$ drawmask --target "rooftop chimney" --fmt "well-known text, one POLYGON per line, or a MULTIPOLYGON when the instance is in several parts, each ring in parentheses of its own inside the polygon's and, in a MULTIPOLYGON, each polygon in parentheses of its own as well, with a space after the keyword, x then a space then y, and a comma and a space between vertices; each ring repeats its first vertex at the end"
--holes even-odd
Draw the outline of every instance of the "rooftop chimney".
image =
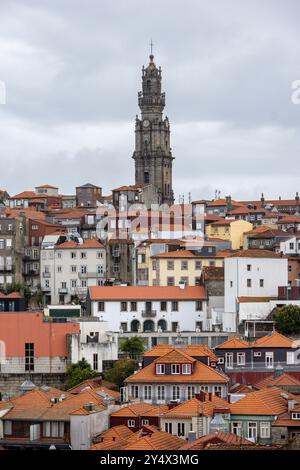
POLYGON ((196 439, 196 432, 194 431, 189 431, 188 434, 188 442, 191 443, 195 441, 196 439))

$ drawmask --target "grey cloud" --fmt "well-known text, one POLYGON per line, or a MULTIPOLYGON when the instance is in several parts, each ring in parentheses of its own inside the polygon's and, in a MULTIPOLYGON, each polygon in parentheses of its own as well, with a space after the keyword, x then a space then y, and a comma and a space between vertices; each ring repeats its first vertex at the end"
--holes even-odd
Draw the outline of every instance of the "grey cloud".
POLYGON ((63 192, 71 192, 75 186, 89 180, 103 186, 106 191, 121 184, 133 182, 134 174, 132 156, 134 141, 134 117, 137 112, 137 92, 140 88, 141 65, 147 63, 150 38, 154 40, 155 61, 163 67, 163 86, 167 96, 167 113, 171 121, 174 161, 174 187, 177 195, 191 189, 193 197, 212 197, 216 187, 237 197, 256 197, 262 191, 275 196, 280 192, 288 196, 298 190, 300 135, 300 107, 291 104, 291 81, 300 78, 299 48, 300 36, 298 22, 300 6, 296 0, 279 1, 273 0, 242 2, 235 0, 216 0, 209 2, 202 0, 141 2, 137 0, 117 0, 113 2, 68 0, 22 1, 2 0, 0 24, 0 79, 7 83, 7 104, 0 107, 1 170, 0 185, 13 193, 44 182, 59 184, 63 192))

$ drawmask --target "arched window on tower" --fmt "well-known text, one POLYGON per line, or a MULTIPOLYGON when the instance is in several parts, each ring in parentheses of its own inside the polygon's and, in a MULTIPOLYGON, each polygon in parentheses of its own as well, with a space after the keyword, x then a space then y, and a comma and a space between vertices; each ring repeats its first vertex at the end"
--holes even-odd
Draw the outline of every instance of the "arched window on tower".
POLYGON ((149 173, 150 172, 146 171, 144 173, 144 183, 148 183, 150 182, 149 173))

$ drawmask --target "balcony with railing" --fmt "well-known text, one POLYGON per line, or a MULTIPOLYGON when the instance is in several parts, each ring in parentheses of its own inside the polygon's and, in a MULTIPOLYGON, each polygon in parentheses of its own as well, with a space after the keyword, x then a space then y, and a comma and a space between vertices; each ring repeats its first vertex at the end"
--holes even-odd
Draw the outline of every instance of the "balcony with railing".
POLYGON ((11 272, 13 271, 13 267, 12 265, 2 264, 0 266, 0 272, 11 272))
POLYGON ((68 294, 68 288, 64 287, 62 287, 58 289, 58 293, 61 294, 68 294))
POLYGON ((156 310, 149 310, 145 309, 147 310, 142 310, 142 312, 141 313, 143 318, 152 318, 156 316, 157 312, 156 310))

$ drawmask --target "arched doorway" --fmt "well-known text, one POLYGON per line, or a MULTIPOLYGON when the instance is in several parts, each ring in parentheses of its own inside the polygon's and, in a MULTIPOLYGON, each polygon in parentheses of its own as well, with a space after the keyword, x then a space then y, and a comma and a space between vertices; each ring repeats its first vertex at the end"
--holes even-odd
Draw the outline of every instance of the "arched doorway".
POLYGON ((159 330, 159 328, 163 331, 167 331, 167 324, 166 320, 162 319, 160 321, 159 319, 157 326, 159 330))
POLYGON ((154 322, 151 320, 146 320, 143 325, 143 331, 146 332, 153 332, 154 330, 154 322))
POLYGON ((140 329, 140 322, 137 320, 133 320, 131 323, 131 332, 138 332, 140 329))

